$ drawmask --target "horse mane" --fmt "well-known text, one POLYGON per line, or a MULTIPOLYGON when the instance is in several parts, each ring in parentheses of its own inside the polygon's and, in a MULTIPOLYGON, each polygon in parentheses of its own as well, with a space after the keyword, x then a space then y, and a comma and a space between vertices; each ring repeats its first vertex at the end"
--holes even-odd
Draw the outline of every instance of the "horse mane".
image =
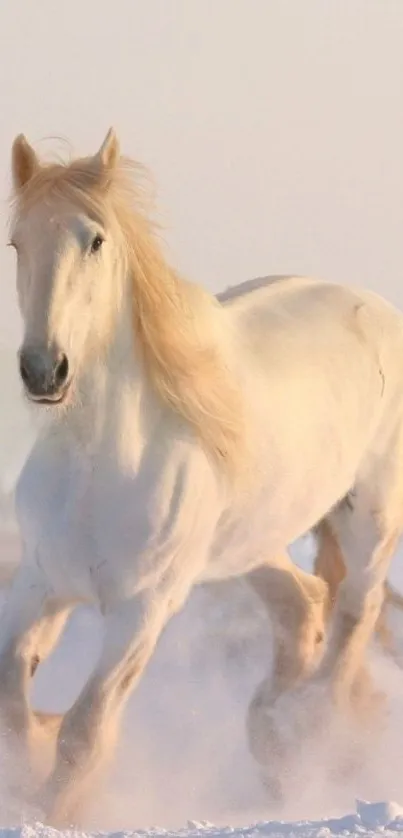
POLYGON ((127 264, 133 288, 133 323, 136 342, 150 380, 159 397, 191 426, 206 449, 220 465, 233 474, 238 472, 245 446, 243 406, 240 389, 226 360, 225 345, 222 339, 222 307, 216 299, 201 288, 184 280, 170 267, 163 254, 157 235, 157 226, 151 217, 149 191, 144 191, 144 183, 148 176, 144 168, 128 158, 122 158, 117 166, 109 170, 94 166, 94 158, 83 158, 67 163, 59 162, 42 164, 23 188, 12 196, 15 218, 38 202, 57 198, 69 201, 100 221, 106 218, 109 205, 124 236, 127 253, 127 264))

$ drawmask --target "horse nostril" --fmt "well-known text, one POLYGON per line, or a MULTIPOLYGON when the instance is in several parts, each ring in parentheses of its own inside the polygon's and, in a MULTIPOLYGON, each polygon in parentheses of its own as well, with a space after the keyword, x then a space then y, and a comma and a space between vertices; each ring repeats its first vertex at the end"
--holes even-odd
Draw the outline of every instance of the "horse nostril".
POLYGON ((26 385, 30 378, 30 370, 29 365, 24 356, 25 355, 21 355, 19 361, 20 373, 23 383, 26 385))
POLYGON ((64 353, 60 358, 56 366, 55 371, 55 384, 60 387, 66 382, 69 370, 69 366, 67 357, 64 353))

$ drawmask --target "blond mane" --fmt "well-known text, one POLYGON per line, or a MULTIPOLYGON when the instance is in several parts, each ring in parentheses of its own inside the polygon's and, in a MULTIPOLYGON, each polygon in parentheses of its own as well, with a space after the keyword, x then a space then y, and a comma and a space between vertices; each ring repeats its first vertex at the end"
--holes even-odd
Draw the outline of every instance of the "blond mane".
POLYGON ((43 163, 23 188, 13 193, 12 201, 14 220, 36 203, 62 198, 83 209, 96 219, 104 220, 109 205, 123 233, 127 250, 127 262, 133 289, 133 321, 135 336, 148 376, 161 399, 189 423, 208 452, 230 472, 238 472, 245 446, 244 420, 241 393, 218 342, 217 316, 221 308, 217 300, 202 289, 183 280, 169 265, 164 257, 156 234, 157 228, 150 215, 151 203, 143 184, 146 173, 143 167, 126 158, 121 158, 117 167, 102 170, 94 165, 93 158, 84 158, 68 163, 43 163))

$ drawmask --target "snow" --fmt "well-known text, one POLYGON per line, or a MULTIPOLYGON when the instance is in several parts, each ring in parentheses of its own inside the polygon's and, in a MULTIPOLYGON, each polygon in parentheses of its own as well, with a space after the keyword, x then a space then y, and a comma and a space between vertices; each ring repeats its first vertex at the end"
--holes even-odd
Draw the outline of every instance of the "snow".
MULTIPOLYGON (((270 665, 270 630, 252 595, 241 583, 233 582, 214 588, 195 591, 183 612, 169 625, 141 684, 130 702, 113 770, 104 787, 100 790, 83 832, 68 832, 77 837, 105 835, 121 838, 135 836, 192 838, 196 836, 246 838, 285 836, 300 838, 324 838, 329 835, 389 835, 403 831, 403 808, 387 800, 400 799, 403 753, 399 739, 403 707, 402 674, 393 662, 374 654, 374 672, 390 698, 390 719, 380 742, 373 739, 365 744, 368 762, 350 777, 336 781, 327 774, 328 763, 335 755, 335 741, 343 749, 349 735, 327 729, 324 742, 313 742, 290 774, 290 791, 283 813, 275 812, 268 803, 247 748, 244 724, 246 708, 255 687, 270 665)), ((80 608, 70 623, 60 647, 38 671, 33 690, 33 705, 51 710, 65 710, 72 703, 96 658, 101 636, 99 617, 89 609, 80 608)), ((0 770, 0 822, 9 828, 0 829, 0 838, 55 838, 57 834, 11 804, 3 787, 0 770)), ((295 547, 299 562, 308 565, 312 546, 308 538, 295 547)), ((397 630, 403 615, 396 615, 397 630)))
MULTIPOLYGON (((270 627, 253 594, 242 582, 232 582, 194 591, 184 611, 170 623, 143 680, 129 705, 114 766, 104 786, 100 788, 85 825, 86 832, 70 832, 70 836, 105 835, 121 838, 138 835, 156 838, 160 836, 260 838, 288 835, 298 838, 324 838, 328 835, 388 835, 403 831, 403 808, 387 800, 402 800, 403 752, 400 739, 403 719, 403 675, 395 663, 374 651, 372 665, 378 684, 388 692, 389 714, 385 730, 363 743, 364 763, 351 775, 334 779, 328 769, 338 750, 350 744, 349 733, 329 728, 324 739, 315 741, 290 769, 288 796, 283 811, 274 811, 265 795, 255 765, 248 752, 245 733, 245 712, 256 685, 269 669, 271 653, 270 627)), ((32 695, 34 707, 65 711, 73 702, 96 659, 101 637, 101 622, 96 612, 80 607, 71 620, 59 648, 37 672, 32 695)), ((4 777, 7 773, 7 755, 0 753, 0 838, 54 838, 57 832, 37 822, 37 818, 9 799, 4 777)), ((297 561, 308 568, 312 554, 312 541, 307 537, 292 548, 297 561)), ((392 620, 398 642, 403 632, 403 615, 395 613, 392 620)), ((391 576, 395 584, 402 581, 398 563, 391 576)), ((9 551, 9 532, 3 542, 3 549, 9 551)))
MULTIPOLYGON (((267 821, 243 827, 235 827, 229 826, 217 827, 207 822, 188 821, 186 827, 175 831, 154 828, 147 830, 129 830, 109 833, 109 838, 135 838, 135 836, 151 838, 228 838, 284 838, 326 838, 326 836, 348 836, 356 835, 361 837, 377 835, 390 836, 403 831, 403 808, 393 802, 368 803, 363 801, 357 801, 355 812, 338 818, 330 818, 313 821, 267 821)), ((0 830, 0 838, 54 838, 61 834, 56 830, 38 823, 31 825, 0 830)), ((105 832, 79 832, 71 830, 62 833, 72 838, 85 838, 105 836, 105 832)))

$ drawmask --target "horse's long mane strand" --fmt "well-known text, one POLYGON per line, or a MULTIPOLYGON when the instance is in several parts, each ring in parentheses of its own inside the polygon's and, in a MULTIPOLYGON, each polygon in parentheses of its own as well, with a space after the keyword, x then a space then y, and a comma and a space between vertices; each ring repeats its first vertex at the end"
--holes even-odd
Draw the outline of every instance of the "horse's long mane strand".
POLYGON ((120 165, 110 171, 97 169, 91 157, 64 165, 59 163, 42 165, 24 188, 14 196, 14 212, 18 214, 33 203, 59 197, 83 208, 102 220, 110 206, 124 235, 127 249, 127 262, 133 289, 133 320, 135 335, 149 378, 162 400, 190 424, 206 448, 222 466, 234 473, 238 471, 244 450, 245 434, 241 393, 218 340, 217 317, 222 313, 220 304, 204 290, 181 279, 164 258, 157 236, 157 228, 151 219, 149 193, 142 188, 145 169, 127 159, 121 159, 120 165))

